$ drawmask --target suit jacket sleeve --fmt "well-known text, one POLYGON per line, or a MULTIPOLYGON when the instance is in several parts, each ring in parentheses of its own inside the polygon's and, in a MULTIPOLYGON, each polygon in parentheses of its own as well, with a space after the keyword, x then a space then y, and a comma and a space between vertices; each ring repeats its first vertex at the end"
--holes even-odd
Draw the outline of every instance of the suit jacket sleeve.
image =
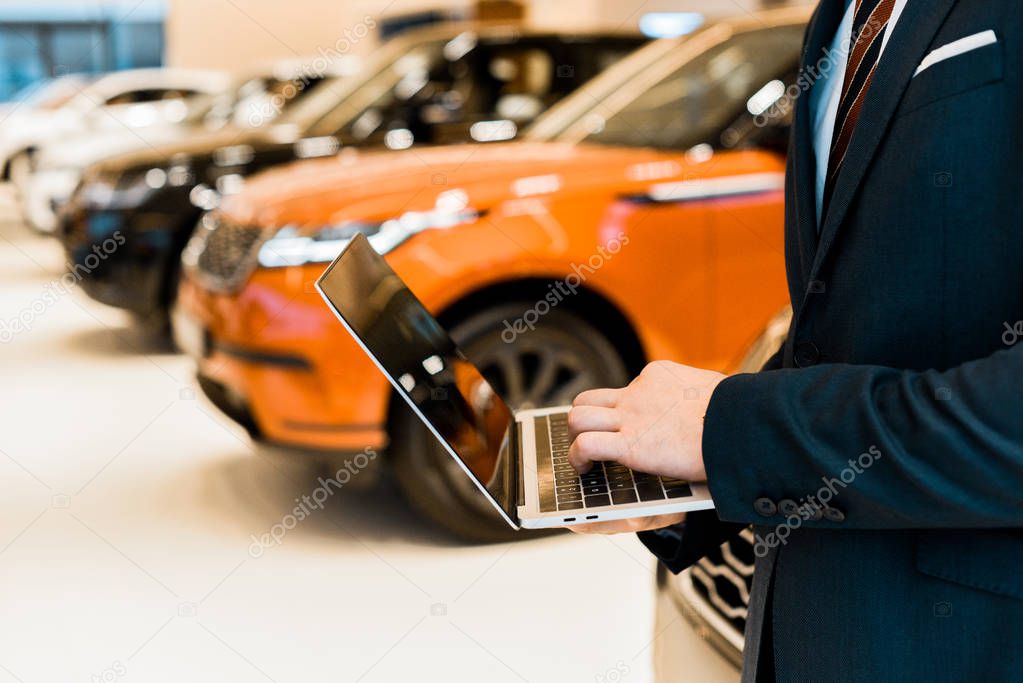
MULTIPOLYGON (((908 371, 874 366, 828 365, 796 370, 786 369, 728 378, 714 391, 705 420, 703 450, 710 488, 720 519, 740 523, 768 523, 753 507, 757 498, 790 499, 800 505, 813 495, 842 514, 815 519, 800 510, 798 524, 805 527, 875 529, 1023 527, 1023 401, 1023 343, 1014 347, 945 371, 908 371)), ((774 522, 785 521, 780 512, 774 522)))
MULTIPOLYGON (((740 532, 748 524, 723 522, 714 510, 689 513, 685 523, 659 530, 638 533, 639 540, 669 569, 676 574, 695 563, 701 558, 740 532)), ((765 363, 764 371, 779 369, 782 365, 783 350, 780 350, 765 363)))

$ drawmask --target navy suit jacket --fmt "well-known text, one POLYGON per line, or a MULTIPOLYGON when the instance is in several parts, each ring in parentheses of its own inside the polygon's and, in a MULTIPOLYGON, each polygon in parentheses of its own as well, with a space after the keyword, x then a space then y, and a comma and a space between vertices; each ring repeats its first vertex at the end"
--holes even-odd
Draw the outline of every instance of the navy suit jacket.
MULTIPOLYGON (((760 540, 747 632, 745 679, 754 680, 765 622, 769 626, 778 681, 871 681, 1023 680, 1023 340, 1009 333, 1023 317, 1023 3, 1016 0, 910 0, 882 57, 820 231, 815 221, 814 167, 807 95, 798 98, 788 170, 786 205, 786 263, 794 319, 784 348, 760 374, 729 377, 714 392, 706 418, 703 449, 715 512, 690 515, 677 542, 665 534, 643 534, 642 539, 674 571, 679 571, 749 523, 760 540), (914 77, 917 66, 934 49, 990 28, 999 42, 938 63, 914 77), (825 500, 826 514, 804 502, 825 500)), ((817 64, 838 27, 844 1, 823 0, 808 30, 803 66, 817 64)))

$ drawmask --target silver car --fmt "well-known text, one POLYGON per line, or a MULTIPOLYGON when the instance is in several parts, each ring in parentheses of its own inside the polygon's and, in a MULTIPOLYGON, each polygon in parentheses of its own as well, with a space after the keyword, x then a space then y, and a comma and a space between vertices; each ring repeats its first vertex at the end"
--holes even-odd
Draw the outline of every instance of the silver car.
POLYGON ((115 72, 102 77, 80 88, 59 107, 47 108, 13 105, 7 112, 0 131, 0 164, 4 179, 12 181, 20 193, 24 193, 35 166, 35 160, 51 146, 74 134, 91 134, 112 130, 137 130, 152 126, 183 121, 188 117, 190 104, 196 97, 209 96, 227 89, 231 83, 230 76, 219 71, 170 69, 141 69, 115 72))
POLYGON ((341 60, 334 60, 327 69, 316 70, 311 67, 312 59, 291 59, 269 65, 233 80, 231 86, 219 93, 191 98, 187 103, 187 115, 179 122, 172 118, 144 128, 111 127, 89 132, 77 131, 54 138, 33 156, 33 171, 21 194, 25 217, 31 226, 42 232, 52 232, 57 227, 57 211, 68 201, 87 167, 109 157, 181 141, 206 132, 228 128, 240 131, 270 123, 275 117, 313 91, 324 81, 353 73, 360 61, 352 56, 341 60))

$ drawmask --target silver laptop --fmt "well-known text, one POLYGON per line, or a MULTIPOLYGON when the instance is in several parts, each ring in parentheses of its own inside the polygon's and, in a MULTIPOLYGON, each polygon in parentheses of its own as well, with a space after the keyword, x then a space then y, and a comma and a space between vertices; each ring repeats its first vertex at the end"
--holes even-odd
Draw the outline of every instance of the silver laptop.
POLYGON ((475 366, 467 360, 445 330, 372 247, 362 234, 356 236, 317 281, 316 287, 345 327, 430 431, 508 524, 517 529, 558 527, 713 508, 713 503, 706 486, 636 472, 615 463, 597 463, 589 473, 578 475, 567 461, 570 442, 567 425, 568 406, 512 412, 475 366))

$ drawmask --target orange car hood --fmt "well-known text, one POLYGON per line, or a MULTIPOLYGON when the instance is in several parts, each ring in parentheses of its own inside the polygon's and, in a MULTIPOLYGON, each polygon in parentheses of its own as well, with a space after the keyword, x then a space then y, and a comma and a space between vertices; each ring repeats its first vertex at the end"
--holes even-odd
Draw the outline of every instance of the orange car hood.
MULTIPOLYGON (((441 194, 457 189, 466 193, 469 207, 478 211, 510 199, 564 192, 593 192, 605 187, 619 192, 636 183, 718 175, 719 164, 705 164, 702 170, 685 161, 682 153, 647 149, 523 142, 510 144, 462 145, 396 152, 350 152, 326 159, 304 161, 273 169, 250 179, 242 192, 226 200, 222 211, 234 221, 271 227, 287 225, 313 228, 349 220, 386 220, 407 211, 433 210, 441 194)), ((741 164, 763 171, 762 157, 760 163, 741 164)))

